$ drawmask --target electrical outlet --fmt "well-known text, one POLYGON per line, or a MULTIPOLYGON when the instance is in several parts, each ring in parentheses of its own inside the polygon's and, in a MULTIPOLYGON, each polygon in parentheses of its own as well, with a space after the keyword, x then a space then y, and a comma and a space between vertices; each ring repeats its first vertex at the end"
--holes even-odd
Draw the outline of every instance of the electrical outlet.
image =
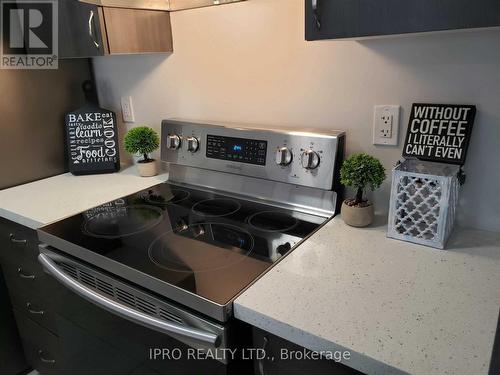
POLYGON ((378 105, 374 107, 373 134, 373 144, 378 145, 398 145, 399 123, 400 105, 378 105))
POLYGON ((134 112, 133 109, 132 99, 129 95, 128 97, 122 97, 121 100, 122 113, 123 121, 126 122, 135 122, 134 112))

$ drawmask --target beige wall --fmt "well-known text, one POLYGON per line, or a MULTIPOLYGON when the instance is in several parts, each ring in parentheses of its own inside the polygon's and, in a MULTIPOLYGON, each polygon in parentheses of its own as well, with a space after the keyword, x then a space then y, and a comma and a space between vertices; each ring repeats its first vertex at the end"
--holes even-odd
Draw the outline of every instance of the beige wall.
MULTIPOLYGON (((367 152, 380 158, 389 170, 401 155, 401 139, 399 147, 372 146, 372 113, 374 104, 399 104, 403 107, 401 133, 405 132, 411 102, 432 102, 477 104, 478 113, 466 169, 468 180, 462 191, 459 220, 462 225, 500 231, 500 47, 500 31, 478 31, 399 37, 361 41, 332 41, 306 42, 304 38, 303 0, 250 0, 244 3, 172 13, 174 53, 169 55, 103 57, 94 60, 102 104, 118 111, 120 96, 131 95, 134 100, 137 124, 146 123, 158 128, 162 118, 175 117, 267 124, 272 126, 332 128, 347 130, 347 152, 367 152)), ((389 179, 383 188, 375 194, 374 199, 380 211, 387 211, 389 195, 389 179)))

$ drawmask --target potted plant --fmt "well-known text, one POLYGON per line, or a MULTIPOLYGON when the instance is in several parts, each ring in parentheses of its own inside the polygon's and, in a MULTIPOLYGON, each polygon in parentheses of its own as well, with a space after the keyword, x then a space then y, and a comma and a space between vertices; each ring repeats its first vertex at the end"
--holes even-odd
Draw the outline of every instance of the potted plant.
POLYGON ((379 187, 386 178, 385 169, 378 159, 366 154, 362 153, 353 155, 344 161, 341 170, 341 183, 346 186, 356 189, 356 193, 355 198, 344 199, 341 209, 341 216, 346 224, 357 227, 363 227, 372 223, 374 214, 374 208, 372 203, 363 197, 366 187, 370 187, 372 191, 379 187))
POLYGON ((132 129, 126 133, 124 141, 126 151, 133 154, 138 154, 143 156, 143 159, 138 161, 138 169, 141 176, 146 177, 155 176, 157 172, 155 159, 150 158, 149 154, 159 148, 159 142, 160 142, 158 134, 151 128, 146 126, 141 126, 132 129))

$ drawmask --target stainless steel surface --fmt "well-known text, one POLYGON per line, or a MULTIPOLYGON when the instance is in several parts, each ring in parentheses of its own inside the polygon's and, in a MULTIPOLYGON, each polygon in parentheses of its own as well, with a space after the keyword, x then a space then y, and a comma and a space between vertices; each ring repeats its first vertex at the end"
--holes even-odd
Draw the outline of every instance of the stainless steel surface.
POLYGON ((21 267, 20 266, 17 270, 19 277, 23 278, 24 279, 35 279, 35 275, 31 274, 32 275, 26 274, 24 273, 21 267))
POLYGON ((169 182, 184 186, 190 186, 202 190, 217 190, 231 197, 241 198, 299 212, 308 213, 326 218, 330 218, 335 214, 338 195, 336 191, 318 189, 294 185, 221 172, 173 164, 169 168, 169 182))
POLYGON ((313 14, 315 19, 316 26, 318 30, 321 29, 321 25, 318 2, 320 1, 318 0, 311 0, 311 5, 313 10, 313 14))
POLYGON ((199 140, 195 137, 187 137, 187 149, 188 151, 193 153, 198 151, 199 149, 199 140))
POLYGON ((310 149, 309 150, 305 150, 301 155, 301 163, 303 167, 303 168, 308 169, 310 170, 315 169, 319 166, 320 160, 318 153, 310 149))
POLYGON ((30 314, 39 315, 43 315, 44 313, 44 311, 42 310, 34 310, 31 308, 31 304, 32 303, 28 302, 26 303, 26 307, 28 311, 30 314))
POLYGON ((44 351, 40 349, 39 351, 38 349, 38 354, 40 361, 46 363, 55 364, 56 362, 56 360, 47 358, 46 359, 44 351))
POLYGON ((292 161, 293 160, 293 156, 292 152, 287 148, 289 147, 280 147, 276 152, 276 163, 281 166, 285 166, 289 165, 292 161))
POLYGON ((166 320, 160 319, 127 306, 91 289, 75 280, 60 269, 56 263, 46 254, 40 252, 38 259, 46 271, 62 284, 77 294, 91 302, 113 313, 118 316, 159 332, 176 337, 185 338, 199 342, 210 347, 217 348, 221 343, 221 338, 216 334, 212 332, 177 323, 170 322, 166 320))
POLYGON ((81 87, 81 83, 90 78, 89 59, 59 60, 59 68, 55 70, 32 70, 18 69, 10 70, 0 69, 0 90, 3 94, 0 99, 1 116, 0 135, 0 169, 2 173, 0 180, 0 189, 2 189, 67 172, 65 157, 64 114, 83 105, 85 101, 81 87))
POLYGON ((12 243, 21 244, 22 244, 26 245, 28 241, 25 239, 20 239, 16 238, 14 234, 12 233, 10 233, 9 238, 12 243))
POLYGON ((93 42, 96 48, 98 49, 100 46, 96 39, 93 29, 94 25, 94 12, 92 9, 89 14, 88 27, 89 32, 89 36, 93 42))
POLYGON ((174 134, 168 134, 166 137, 166 146, 168 149, 175 150, 179 149, 179 148, 181 144, 181 139, 178 135, 174 134))
POLYGON ((88 3, 100 6, 111 7, 115 7, 137 9, 161 10, 166 11, 175 11, 210 6, 228 4, 236 2, 244 1, 246 0, 79 0, 82 2, 88 3))
MULTIPOLYGON (((168 146, 162 148, 162 161, 174 164, 245 176, 296 185, 326 190, 332 190, 336 165, 337 148, 339 144, 339 139, 344 136, 344 132, 336 131, 325 133, 298 131, 276 131, 264 129, 243 127, 235 125, 231 126, 220 124, 211 124, 172 119, 162 121, 162 142, 168 146), (207 158, 206 153, 206 144, 207 135, 263 140, 267 140, 267 152, 265 165, 248 164, 242 162, 207 158), (276 151, 286 146, 292 154, 299 155, 308 150, 314 151, 317 155, 319 166, 313 169, 303 167, 299 158, 294 158, 288 166, 280 166, 276 164, 276 151), (186 137, 196 137, 199 141, 199 152, 192 153, 182 148, 174 149, 168 147, 170 140, 169 136, 176 135, 183 141, 186 137)), ((317 158, 313 154, 313 159, 317 158)))
MULTIPOLYGON (((259 356, 258 362, 258 366, 260 375, 265 375, 264 368, 264 358, 260 358, 259 356)), ((265 354, 268 344, 269 340, 267 336, 264 336, 263 338, 263 342, 262 349, 265 354)))

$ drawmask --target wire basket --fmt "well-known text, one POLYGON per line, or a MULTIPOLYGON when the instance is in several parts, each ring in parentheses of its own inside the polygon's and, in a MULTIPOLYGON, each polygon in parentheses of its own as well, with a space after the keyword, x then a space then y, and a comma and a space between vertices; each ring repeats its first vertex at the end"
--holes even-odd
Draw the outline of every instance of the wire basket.
POLYGON ((388 228, 388 237, 407 241, 443 249, 451 233, 453 228, 460 184, 457 175, 459 171, 458 166, 407 159, 393 169, 388 228))

